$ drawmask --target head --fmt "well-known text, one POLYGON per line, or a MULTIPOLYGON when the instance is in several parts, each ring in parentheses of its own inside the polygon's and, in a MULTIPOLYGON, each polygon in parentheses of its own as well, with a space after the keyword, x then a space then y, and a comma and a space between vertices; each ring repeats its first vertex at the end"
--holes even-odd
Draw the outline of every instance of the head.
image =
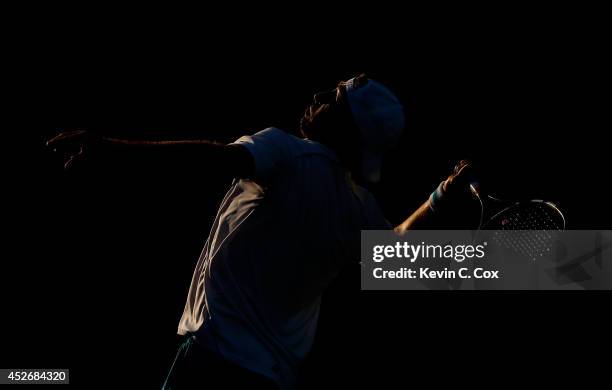
POLYGON ((403 129, 404 123, 403 109, 395 95, 385 87, 362 74, 345 82, 340 82, 334 89, 314 94, 313 102, 306 110, 300 123, 303 136, 321 143, 334 150, 347 169, 371 182, 379 181, 383 154, 396 143, 403 129))

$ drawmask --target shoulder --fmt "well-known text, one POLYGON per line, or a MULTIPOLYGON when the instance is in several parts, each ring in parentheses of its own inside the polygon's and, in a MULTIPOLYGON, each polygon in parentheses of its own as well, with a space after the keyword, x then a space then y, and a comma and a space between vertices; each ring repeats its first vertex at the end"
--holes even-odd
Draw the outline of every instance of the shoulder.
POLYGON ((317 142, 311 140, 298 137, 278 128, 270 127, 251 135, 247 135, 240 138, 233 143, 244 146, 256 156, 261 153, 272 154, 279 158, 287 158, 305 155, 324 155, 336 159, 335 153, 325 146, 317 142))
POLYGON ((260 131, 252 135, 246 135, 235 141, 232 145, 238 145, 242 146, 248 150, 252 156, 255 163, 255 168, 256 176, 262 178, 266 178, 279 171, 280 167, 284 166, 295 157, 301 153, 304 147, 303 145, 305 141, 286 132, 277 128, 271 127, 260 131))
POLYGON ((280 152, 295 149, 299 149, 300 145, 304 141, 278 128, 270 127, 251 135, 246 135, 241 137, 233 143, 245 146, 249 150, 254 151, 259 148, 264 149, 272 149, 280 152))

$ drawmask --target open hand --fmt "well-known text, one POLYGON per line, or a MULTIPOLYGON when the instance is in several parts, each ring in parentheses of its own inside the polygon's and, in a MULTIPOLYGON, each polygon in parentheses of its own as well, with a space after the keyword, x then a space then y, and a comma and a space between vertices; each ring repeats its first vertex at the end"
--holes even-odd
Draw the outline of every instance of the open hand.
POLYGON ((470 187, 471 183, 474 179, 474 168, 472 162, 464 159, 458 162, 454 168, 453 172, 448 177, 443 184, 444 191, 450 195, 453 196, 457 194, 463 194, 470 193, 470 187))
POLYGON ((99 137, 92 134, 85 129, 73 129, 75 130, 63 131, 46 142, 46 145, 51 148, 54 152, 63 154, 64 168, 67 170, 72 168, 74 164, 84 159, 99 143, 99 137))

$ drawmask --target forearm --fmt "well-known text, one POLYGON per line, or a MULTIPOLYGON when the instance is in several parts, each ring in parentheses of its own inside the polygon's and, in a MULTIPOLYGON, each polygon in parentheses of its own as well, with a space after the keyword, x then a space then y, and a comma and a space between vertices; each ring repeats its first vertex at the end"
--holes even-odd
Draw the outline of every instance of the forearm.
POLYGON ((394 229, 396 233, 400 235, 404 235, 407 231, 420 228, 424 228, 428 226, 432 220, 433 212, 430 206, 430 199, 425 202, 415 211, 403 222, 394 229))
POLYGON ((99 141, 102 150, 107 156, 122 155, 145 159, 152 155, 156 160, 170 159, 175 162, 191 164, 205 168, 213 167, 217 171, 226 172, 234 176, 245 177, 249 176, 252 172, 253 163, 250 155, 243 147, 236 145, 226 145, 206 140, 162 140, 158 141, 144 140, 132 140, 110 137, 101 137, 99 141))
POLYGON ((439 215, 437 215, 441 208, 443 213, 448 206, 449 201, 446 195, 447 191, 448 179, 439 184, 437 188, 423 204, 402 223, 394 229, 399 235, 403 235, 409 230, 423 228, 431 228, 435 223, 439 223, 439 215))
POLYGON ((112 148, 138 150, 183 149, 192 149, 196 148, 203 149, 207 149, 211 151, 217 150, 222 145, 213 141, 203 140, 164 140, 160 141, 140 140, 130 140, 111 137, 101 137, 100 142, 103 146, 112 148))
POLYGON ((394 229, 397 234, 402 235, 408 231, 414 229, 444 228, 462 229, 470 227, 471 221, 468 215, 470 211, 469 205, 472 204, 471 193, 463 187, 468 187, 464 180, 457 181, 458 173, 456 173, 440 183, 436 189, 424 203, 411 215, 402 223, 394 229))

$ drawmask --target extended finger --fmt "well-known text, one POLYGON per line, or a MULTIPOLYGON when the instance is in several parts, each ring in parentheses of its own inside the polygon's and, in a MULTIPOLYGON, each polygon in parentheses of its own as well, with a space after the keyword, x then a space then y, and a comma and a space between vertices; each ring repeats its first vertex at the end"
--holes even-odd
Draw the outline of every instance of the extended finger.
POLYGON ((78 153, 70 156, 64 164, 64 169, 67 170, 71 169, 74 165, 76 161, 83 159, 84 153, 84 148, 81 146, 78 153))
POLYGON ((52 147, 56 145, 57 143, 66 141, 79 136, 85 133, 87 131, 83 130, 74 130, 70 131, 66 131, 61 133, 50 139, 46 142, 46 146, 52 147))
POLYGON ((472 165, 469 161, 465 160, 462 160, 461 162, 462 164, 459 168, 457 172, 456 171, 455 176, 461 176, 465 174, 472 166, 472 165))
POLYGON ((457 175, 465 168, 472 165, 471 161, 466 159, 462 159, 456 164, 453 171, 454 175, 457 175))

